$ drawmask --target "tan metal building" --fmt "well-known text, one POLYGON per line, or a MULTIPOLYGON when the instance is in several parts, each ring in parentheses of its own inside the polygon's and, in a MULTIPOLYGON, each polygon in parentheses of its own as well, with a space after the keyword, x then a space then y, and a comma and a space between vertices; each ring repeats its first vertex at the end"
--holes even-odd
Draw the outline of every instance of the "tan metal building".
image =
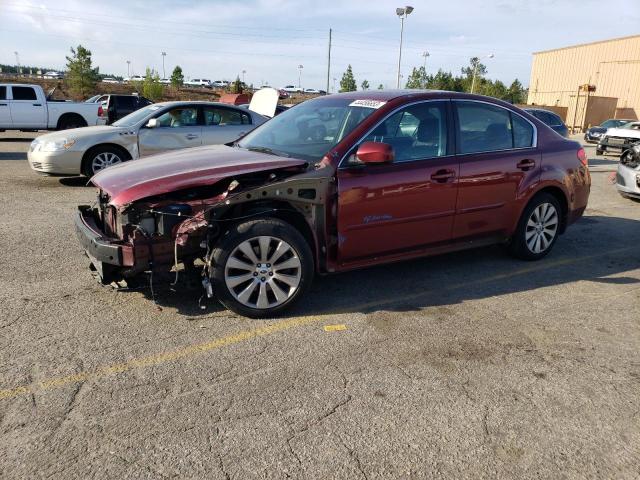
POLYGON ((625 118, 636 119, 640 117, 640 35, 632 36, 566 47, 534 53, 529 88, 528 105, 549 106, 563 116, 569 128, 583 129, 591 125, 598 124, 608 118, 625 118), (581 85, 595 85, 595 92, 588 92, 586 88, 579 90, 581 85))

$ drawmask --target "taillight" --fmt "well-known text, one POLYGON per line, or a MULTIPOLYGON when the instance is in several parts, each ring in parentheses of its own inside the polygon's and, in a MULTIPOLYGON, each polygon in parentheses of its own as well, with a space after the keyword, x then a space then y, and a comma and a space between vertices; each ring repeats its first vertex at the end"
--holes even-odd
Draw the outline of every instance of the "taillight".
POLYGON ((588 159, 585 151, 584 148, 580 148, 577 152, 577 157, 582 165, 586 167, 588 167, 588 159))
POLYGON ((99 105, 98 112, 98 116, 101 117, 103 116, 104 112, 102 105, 99 105))

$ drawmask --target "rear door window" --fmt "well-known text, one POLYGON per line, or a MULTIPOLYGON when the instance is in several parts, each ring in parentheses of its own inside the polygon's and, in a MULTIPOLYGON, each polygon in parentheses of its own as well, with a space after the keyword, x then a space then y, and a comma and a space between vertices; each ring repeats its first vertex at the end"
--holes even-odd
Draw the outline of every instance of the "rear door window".
POLYGON ((135 98, 128 96, 117 96, 115 104, 117 108, 126 111, 131 111, 135 110, 135 98))
POLYGON ((12 90, 13 100, 27 100, 25 101, 37 100, 37 97, 35 91, 32 87, 24 87, 12 86, 12 90))
POLYGON ((531 124, 518 115, 504 108, 484 103, 467 101, 456 101, 457 123, 457 152, 463 154, 467 154, 532 147, 534 139, 534 130, 531 124))
POLYGON ((251 124, 251 119, 248 113, 239 110, 227 108, 210 107, 206 107, 203 109, 204 121, 204 126, 218 126, 241 125, 251 124))
POLYGON ((6 92, 6 86, 0 86, 0 100, 5 100, 7 99, 6 92))

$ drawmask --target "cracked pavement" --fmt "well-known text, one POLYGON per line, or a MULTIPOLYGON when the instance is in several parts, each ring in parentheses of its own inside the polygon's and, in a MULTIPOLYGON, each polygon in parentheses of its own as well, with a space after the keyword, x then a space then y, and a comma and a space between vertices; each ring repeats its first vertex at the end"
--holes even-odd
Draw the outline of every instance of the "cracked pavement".
POLYGON ((317 279, 305 300, 285 320, 257 321, 238 317, 209 302, 204 312, 196 306, 200 291, 174 292, 159 287, 157 306, 146 291, 120 292, 100 286, 92 279, 75 238, 72 217, 76 204, 93 202, 95 192, 80 180, 38 176, 27 167, 25 152, 34 133, 0 132, 0 365, 0 390, 18 389, 0 400, 0 478, 161 478, 180 477, 222 479, 281 478, 637 478, 640 470, 640 290, 640 203, 621 198, 608 180, 616 165, 612 157, 594 158, 594 147, 587 147, 592 166, 593 188, 587 216, 560 238, 552 254, 541 263, 522 263, 509 257, 497 246, 317 279), (323 325, 346 324, 346 330, 325 332, 323 325))

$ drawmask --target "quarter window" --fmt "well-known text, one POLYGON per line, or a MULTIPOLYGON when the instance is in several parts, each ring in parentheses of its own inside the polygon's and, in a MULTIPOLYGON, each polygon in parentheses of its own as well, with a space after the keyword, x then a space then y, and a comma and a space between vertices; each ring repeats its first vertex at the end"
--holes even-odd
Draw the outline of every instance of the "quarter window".
POLYGON ((0 100, 6 100, 6 86, 0 86, 0 100))
POLYGON ((483 103, 460 101, 455 103, 458 117, 458 151, 462 154, 474 153, 531 147, 533 143, 533 127, 521 117, 503 108, 483 103))
POLYGON ((392 115, 374 129, 364 140, 386 143, 393 147, 396 163, 443 156, 447 154, 447 137, 445 108, 441 103, 429 102, 410 106, 392 115))
POLYGON ((13 86, 12 88, 13 100, 38 100, 34 89, 30 87, 19 87, 13 86))
POLYGON ((175 108, 168 111, 158 117, 158 122, 161 127, 169 127, 176 128, 178 127, 197 126, 197 109, 193 107, 178 107, 180 108, 175 108))

